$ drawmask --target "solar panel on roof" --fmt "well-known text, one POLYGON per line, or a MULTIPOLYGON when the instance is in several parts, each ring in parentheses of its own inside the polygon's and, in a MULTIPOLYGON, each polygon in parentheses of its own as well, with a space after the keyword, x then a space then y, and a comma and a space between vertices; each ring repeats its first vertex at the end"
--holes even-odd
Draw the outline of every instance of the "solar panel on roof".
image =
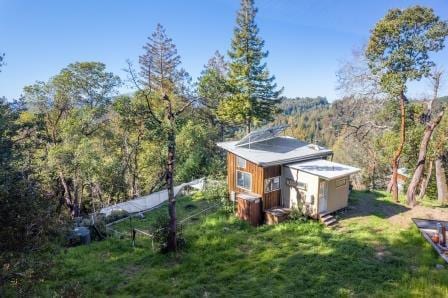
POLYGON ((241 146, 248 145, 254 143, 260 142, 271 139, 276 137, 288 127, 288 125, 280 125, 276 126, 259 129, 248 134, 235 144, 237 146, 241 146))

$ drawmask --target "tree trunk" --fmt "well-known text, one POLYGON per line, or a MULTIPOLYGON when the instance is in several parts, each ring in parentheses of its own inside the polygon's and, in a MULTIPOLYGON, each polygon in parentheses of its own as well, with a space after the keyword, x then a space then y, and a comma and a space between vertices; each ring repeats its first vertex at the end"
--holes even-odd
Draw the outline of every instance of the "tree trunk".
POLYGON ((70 189, 66 180, 61 170, 59 173, 59 177, 61 181, 61 183, 64 189, 64 200, 67 207, 69 208, 71 216, 74 217, 75 217, 75 213, 74 206, 70 189))
POLYGON ((73 189, 73 217, 78 217, 80 214, 80 203, 79 198, 78 187, 77 178, 73 178, 75 179, 72 179, 73 189))
POLYGON ((442 158, 439 155, 435 161, 436 180, 438 197, 438 201, 441 205, 445 205, 448 201, 448 190, 445 172, 442 158))
POLYGON ((435 119, 426 125, 425 129, 420 146, 419 151, 417 166, 414 173, 408 188, 407 193, 407 202, 409 206, 414 206, 416 202, 415 196, 416 196, 417 187, 422 178, 423 173, 426 160, 427 151, 428 145, 431 139, 434 130, 440 122, 443 116, 444 110, 437 115, 435 119))
POLYGON ((224 140, 224 124, 222 123, 220 123, 220 137, 222 143, 224 140))
POLYGON ((398 188, 397 177, 398 173, 399 161, 404 147, 406 131, 405 115, 406 117, 405 102, 406 98, 403 91, 401 91, 400 98, 400 110, 401 114, 400 133, 400 142, 399 146, 395 152, 391 163, 392 167, 392 175, 391 184, 392 198, 398 203, 398 188))
POLYGON ((433 162, 431 159, 429 162, 429 167, 427 172, 426 177, 423 178, 420 184, 419 194, 418 194, 417 198, 418 200, 422 200, 426 193, 427 187, 428 185, 432 174, 433 162))
POLYGON ((391 177, 388 183, 387 188, 387 192, 390 193, 392 192, 392 181, 393 183, 392 174, 391 177))
POLYGON ((168 203, 169 221, 168 234, 167 251, 177 251, 177 230, 176 207, 176 200, 174 194, 174 184, 173 177, 174 179, 175 157, 175 116, 172 111, 172 106, 169 99, 165 94, 164 98, 167 102, 166 111, 170 126, 168 133, 168 153, 166 165, 166 185, 168 196, 168 203))

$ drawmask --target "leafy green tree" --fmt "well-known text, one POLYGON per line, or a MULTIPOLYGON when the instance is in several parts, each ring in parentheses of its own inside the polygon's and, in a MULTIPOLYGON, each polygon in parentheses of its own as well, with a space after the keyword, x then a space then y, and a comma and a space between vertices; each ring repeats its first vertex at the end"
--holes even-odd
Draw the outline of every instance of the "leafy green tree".
POLYGON ((56 243, 61 231, 64 227, 56 208, 55 200, 52 196, 47 196, 36 179, 34 173, 37 169, 27 167, 27 154, 28 149, 26 145, 29 141, 28 131, 36 129, 21 117, 25 111, 25 107, 22 101, 8 101, 4 98, 0 98, 0 222, 1 226, 0 233, 0 261, 2 268, 0 275, 0 288, 4 288, 8 284, 14 284, 23 296, 34 296, 29 291, 29 280, 39 280, 48 268, 45 253, 41 254, 47 246, 50 241, 56 243), (32 254, 38 255, 38 263, 36 259, 32 254))
POLYGON ((228 83, 230 87, 230 97, 221 103, 218 110, 218 114, 220 119, 229 123, 239 124, 243 124, 249 133, 253 124, 264 123, 272 120, 274 115, 277 111, 277 104, 279 101, 279 96, 282 90, 277 88, 275 82, 275 77, 270 75, 263 60, 268 56, 268 52, 263 50, 264 42, 259 36, 259 30, 255 20, 257 9, 255 8, 253 0, 242 0, 240 9, 237 15, 236 25, 229 55, 231 59, 228 83))
POLYGON ((24 97, 36 117, 41 123, 41 138, 47 145, 44 151, 46 163, 43 167, 43 171, 48 167, 47 173, 51 180, 57 180, 62 191, 54 191, 58 193, 63 193, 63 200, 73 217, 79 216, 83 191, 87 184, 92 189, 96 183, 91 173, 96 172, 100 176, 102 163, 98 163, 99 156, 94 153, 105 152, 104 148, 97 148, 105 144, 94 140, 107 125, 109 121, 107 116, 108 108, 120 82, 119 78, 106 70, 104 64, 96 62, 83 62, 71 64, 47 82, 40 82, 24 88, 24 97), (86 153, 85 148, 97 149, 86 153))
POLYGON ((406 134, 406 104, 408 100, 406 96, 406 87, 408 82, 412 80, 418 80, 429 75, 434 63, 429 56, 429 52, 437 52, 443 48, 445 38, 448 33, 448 24, 437 17, 432 9, 419 6, 415 6, 405 9, 392 9, 377 23, 372 31, 366 51, 366 56, 369 61, 369 66, 373 73, 380 75, 380 85, 391 97, 398 100, 400 104, 400 142, 391 161, 392 170, 391 187, 393 199, 398 200, 397 172, 400 158, 405 144, 406 134))

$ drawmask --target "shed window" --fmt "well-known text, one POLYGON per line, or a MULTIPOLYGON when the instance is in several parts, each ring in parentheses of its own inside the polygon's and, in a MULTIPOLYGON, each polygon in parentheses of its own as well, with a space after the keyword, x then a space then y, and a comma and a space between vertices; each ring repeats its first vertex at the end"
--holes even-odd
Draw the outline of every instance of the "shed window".
POLYGON ((251 183, 252 177, 250 173, 239 171, 237 171, 237 187, 239 187, 250 191, 251 189, 251 183))
POLYGON ((303 182, 297 182, 297 185, 298 189, 305 190, 306 192, 307 188, 307 184, 303 182))
POLYGON ((287 178, 285 183, 286 183, 287 186, 289 186, 297 188, 301 190, 307 190, 307 185, 306 183, 293 180, 294 179, 287 178))
POLYGON ((237 159, 237 167, 240 168, 245 169, 246 167, 246 160, 238 156, 237 159))
POLYGON ((265 179, 265 192, 269 192, 277 190, 280 188, 280 177, 275 177, 271 178, 265 179))
POLYGON ((347 181, 347 179, 345 178, 340 179, 336 180, 335 185, 336 183, 336 187, 341 187, 346 185, 347 181))

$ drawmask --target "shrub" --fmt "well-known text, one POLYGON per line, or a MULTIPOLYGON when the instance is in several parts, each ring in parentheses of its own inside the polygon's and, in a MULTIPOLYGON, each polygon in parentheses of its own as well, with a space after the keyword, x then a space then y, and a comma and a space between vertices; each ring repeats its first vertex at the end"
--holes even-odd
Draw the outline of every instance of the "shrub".
POLYGON ((297 208, 293 208, 290 213, 288 217, 288 218, 290 221, 305 222, 307 221, 307 216, 303 213, 301 209, 297 208))
POLYGON ((219 205, 221 209, 222 209, 227 213, 233 213, 233 203, 229 199, 229 195, 227 185, 224 181, 214 181, 211 183, 207 184, 203 193, 205 199, 211 202, 214 202, 219 205))
MULTIPOLYGON (((168 235, 169 227, 169 218, 165 215, 159 215, 151 226, 153 237, 154 242, 156 245, 158 250, 163 253, 167 252, 168 235)), ((178 225, 177 230, 177 246, 179 250, 184 248, 186 243, 185 239, 183 237, 183 231, 182 226, 178 225)))

